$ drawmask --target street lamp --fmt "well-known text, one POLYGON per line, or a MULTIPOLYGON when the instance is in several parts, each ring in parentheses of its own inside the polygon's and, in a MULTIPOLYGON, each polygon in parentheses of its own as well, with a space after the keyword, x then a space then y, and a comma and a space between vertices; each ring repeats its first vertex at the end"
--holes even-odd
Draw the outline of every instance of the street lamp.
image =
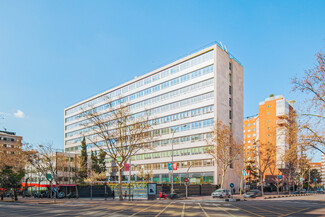
MULTIPOLYGON (((171 130, 173 132, 172 135, 172 179, 171 194, 175 193, 174 192, 174 183, 173 179, 174 175, 173 170, 174 158, 173 160, 174 150, 174 133, 176 132, 172 127, 171 130)), ((186 127, 187 125, 185 124, 183 125, 182 126, 182 127, 186 127)))

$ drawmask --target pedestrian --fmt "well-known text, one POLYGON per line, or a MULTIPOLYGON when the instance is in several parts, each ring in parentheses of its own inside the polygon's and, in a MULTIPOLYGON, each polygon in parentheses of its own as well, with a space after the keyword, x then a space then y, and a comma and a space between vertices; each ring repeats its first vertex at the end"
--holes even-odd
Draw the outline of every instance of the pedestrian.
POLYGON ((124 196, 126 199, 127 197, 127 191, 125 191, 124 196))
POLYGON ((233 189, 233 195, 234 195, 236 190, 235 189, 234 187, 233 189))
POLYGON ((113 189, 112 194, 113 201, 115 198, 115 191, 113 189))

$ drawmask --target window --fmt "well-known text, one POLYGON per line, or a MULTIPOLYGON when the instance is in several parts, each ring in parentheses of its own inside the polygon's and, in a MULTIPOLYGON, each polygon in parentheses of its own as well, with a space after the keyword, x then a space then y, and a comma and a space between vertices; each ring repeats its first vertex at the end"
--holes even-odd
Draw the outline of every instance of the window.
POLYGON ((253 128, 253 131, 256 131, 256 128, 253 128))
POLYGON ((232 101, 230 97, 229 100, 229 106, 232 106, 232 101))
POLYGON ((232 88, 233 87, 229 86, 229 94, 232 94, 232 88))
POLYGON ((252 124, 255 125, 255 122, 252 124))
POLYGON ((248 127, 252 125, 249 124, 251 123, 247 124, 248 127))
POLYGON ((248 128, 247 132, 251 132, 250 128, 249 130, 248 128))
POLYGON ((229 70, 233 69, 232 68, 232 64, 230 62, 229 64, 229 70))
POLYGON ((232 75, 233 74, 229 73, 229 82, 232 82, 232 75))
POLYGON ((229 119, 232 119, 232 113, 233 112, 229 111, 229 119))

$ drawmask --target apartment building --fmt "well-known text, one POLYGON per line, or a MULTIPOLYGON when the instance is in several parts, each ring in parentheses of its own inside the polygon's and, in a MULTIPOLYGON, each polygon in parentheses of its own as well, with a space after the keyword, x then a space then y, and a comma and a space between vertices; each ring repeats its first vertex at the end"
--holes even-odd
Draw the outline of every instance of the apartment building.
MULTIPOLYGON (((131 113, 137 114, 149 109, 152 118, 158 123, 153 127, 160 132, 159 138, 152 142, 153 149, 141 151, 132 157, 131 176, 138 175, 139 170, 149 171, 153 174, 152 181, 157 182, 171 182, 171 175, 167 165, 171 162, 172 146, 174 150, 174 162, 177 162, 178 167, 174 174, 174 181, 183 181, 189 168, 190 183, 220 183, 220 172, 211 156, 205 152, 206 144, 204 140, 210 136, 215 120, 219 119, 233 130, 233 136, 238 141, 242 141, 243 121, 243 67, 236 59, 219 44, 215 44, 153 71, 88 99, 64 109, 65 152, 76 152, 80 150, 81 140, 84 135, 90 148, 92 147, 87 138, 94 133, 91 129, 87 129, 81 124, 84 119, 83 110, 90 105, 105 113, 104 98, 109 97, 112 101, 122 97, 123 101, 128 103, 131 113)), ((234 169, 230 168, 226 179, 226 187, 231 182, 235 182, 235 187, 239 186, 239 178, 235 174, 234 169)), ((108 175, 111 180, 114 176, 114 168, 108 163, 108 175)), ((87 151, 97 149, 93 147, 87 151)), ((125 177, 130 173, 126 172, 125 177)))
POLYGON ((17 157, 19 157, 19 153, 23 150, 21 150, 22 146, 22 138, 21 136, 17 136, 15 132, 4 131, 0 131, 0 163, 10 166, 18 166, 18 162, 17 157))
POLYGON ((276 153, 273 157, 275 164, 270 166, 270 168, 266 171, 265 176, 266 182, 272 182, 272 175, 276 175, 280 174, 280 170, 286 169, 286 165, 283 161, 283 155, 287 149, 288 145, 286 141, 286 134, 284 131, 283 125, 284 121, 283 117, 288 117, 293 109, 292 105, 294 101, 288 101, 281 95, 275 96, 271 96, 259 103, 259 111, 258 115, 246 118, 244 121, 244 150, 246 158, 249 159, 253 158, 258 166, 260 157, 259 159, 260 154, 264 154, 266 150, 262 150, 262 144, 264 144, 264 147, 270 146, 274 146, 276 153))

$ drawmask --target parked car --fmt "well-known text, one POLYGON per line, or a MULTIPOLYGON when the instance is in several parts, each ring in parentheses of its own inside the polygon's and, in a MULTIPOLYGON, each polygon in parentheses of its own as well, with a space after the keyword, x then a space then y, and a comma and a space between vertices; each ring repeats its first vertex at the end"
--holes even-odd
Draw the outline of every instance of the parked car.
POLYGON ((307 193, 307 190, 305 189, 301 189, 300 191, 300 195, 301 194, 307 193))
POLYGON ((69 199, 72 198, 77 198, 77 195, 74 193, 68 193, 67 196, 69 199))
POLYGON ((231 195, 231 191, 227 189, 218 189, 211 194, 212 198, 223 198, 230 197, 231 195))
POLYGON ((58 194, 58 198, 61 199, 65 197, 65 193, 63 192, 59 192, 58 194))
POLYGON ((251 190, 249 191, 244 194, 244 198, 255 198, 261 196, 262 196, 262 192, 259 190, 251 190))

